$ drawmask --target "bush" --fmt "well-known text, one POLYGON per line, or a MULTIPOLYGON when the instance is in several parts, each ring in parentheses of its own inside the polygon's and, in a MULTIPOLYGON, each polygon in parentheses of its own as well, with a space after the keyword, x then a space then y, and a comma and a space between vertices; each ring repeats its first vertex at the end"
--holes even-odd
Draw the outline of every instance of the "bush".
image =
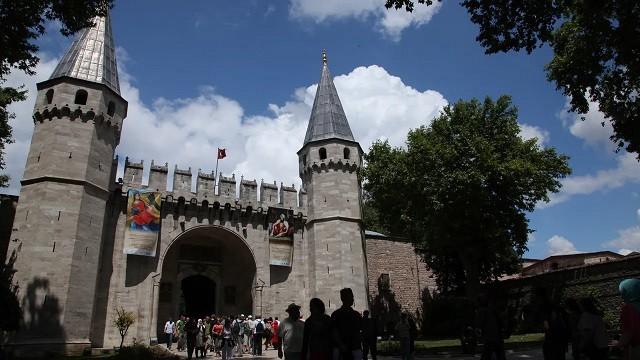
POLYGON ((469 325, 474 326, 474 314, 475 304, 465 297, 447 296, 437 296, 425 300, 423 314, 422 334, 426 337, 451 338, 459 338, 464 328, 469 325))

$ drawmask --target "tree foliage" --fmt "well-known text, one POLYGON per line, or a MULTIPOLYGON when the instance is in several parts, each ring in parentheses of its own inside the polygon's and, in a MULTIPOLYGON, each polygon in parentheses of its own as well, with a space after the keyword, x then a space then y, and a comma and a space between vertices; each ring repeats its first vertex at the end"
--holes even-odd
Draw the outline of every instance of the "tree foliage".
MULTIPOLYGON (((605 1, 589 0, 462 0, 461 5, 466 8, 472 21, 479 26, 479 34, 476 39, 490 55, 494 53, 525 50, 529 53, 545 44, 552 47, 554 56, 545 69, 549 80, 570 99, 571 111, 583 114, 588 113, 590 101, 598 104, 600 110, 611 123, 614 131, 610 139, 618 145, 618 150, 623 148, 640 156, 640 40, 640 2, 635 0, 609 0, 605 1)), ((387 0, 385 7, 412 11, 415 2, 411 0, 387 0)), ((419 4, 432 5, 432 0, 417 0, 419 4)))
POLYGON ((116 307, 114 316, 113 320, 113 324, 118 330, 121 337, 121 341, 120 348, 122 348, 124 341, 126 335, 131 325, 135 324, 135 316, 133 312, 126 311, 123 307, 116 307))
POLYGON ((508 96, 502 96, 495 102, 488 97, 483 103, 476 100, 458 102, 445 108, 440 116, 429 125, 409 131, 406 148, 393 148, 385 141, 374 143, 366 157, 364 190, 371 195, 370 203, 379 211, 380 221, 395 233, 407 235, 423 253, 426 262, 436 274, 441 290, 451 291, 465 287, 468 295, 474 296, 481 282, 490 281, 504 274, 517 271, 520 258, 525 251, 529 232, 527 213, 533 211, 538 201, 549 201, 548 192, 557 192, 561 186, 559 180, 569 174, 568 157, 559 154, 552 148, 541 148, 535 139, 525 140, 521 138, 516 109, 508 96))
MULTIPOLYGON (((45 24, 49 21, 58 21, 61 25, 60 31, 63 35, 67 36, 85 27, 93 25, 92 20, 95 16, 105 15, 114 0, 34 0, 24 1, 0 0, 0 7, 0 152, 0 170, 5 169, 4 154, 5 145, 12 142, 9 120, 14 116, 6 109, 11 103, 21 101, 26 98, 26 90, 2 86, 12 69, 18 69, 30 75, 34 75, 34 69, 39 60, 37 53, 39 49, 35 41, 46 32, 45 24)), ((7 186, 8 177, 0 174, 0 187, 7 186)))
MULTIPOLYGON (((4 333, 11 332, 18 330, 20 320, 22 316, 22 311, 17 298, 17 288, 13 286, 12 281, 15 272, 14 265, 16 258, 15 250, 9 257, 6 264, 1 262, 0 263, 0 309, 3 309, 3 314, 0 318, 0 335, 3 335, 4 333)), ((0 346, 3 345, 1 341, 0 346)), ((0 336, 0 340, 3 338, 0 336)))

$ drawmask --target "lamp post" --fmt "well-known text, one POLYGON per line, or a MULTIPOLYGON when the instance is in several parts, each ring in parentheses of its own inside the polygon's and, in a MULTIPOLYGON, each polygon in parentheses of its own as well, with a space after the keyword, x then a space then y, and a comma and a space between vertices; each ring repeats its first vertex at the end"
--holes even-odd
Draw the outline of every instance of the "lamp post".
POLYGON ((262 319, 263 315, 263 305, 262 298, 263 288, 264 288, 266 283, 262 280, 259 278, 256 280, 260 282, 260 284, 259 285, 256 281, 256 284, 254 288, 256 291, 260 293, 260 316, 262 319))

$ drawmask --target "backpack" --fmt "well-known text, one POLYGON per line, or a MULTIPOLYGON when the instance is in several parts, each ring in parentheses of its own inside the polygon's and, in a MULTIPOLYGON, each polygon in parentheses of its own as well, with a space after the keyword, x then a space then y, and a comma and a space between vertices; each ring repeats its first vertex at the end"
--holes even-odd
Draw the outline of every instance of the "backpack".
POLYGON ((259 334, 263 333, 265 328, 264 327, 264 323, 260 321, 256 325, 256 333, 259 334))
POLYGON ((241 327, 240 328, 240 323, 237 321, 236 320, 233 324, 232 333, 235 335, 240 335, 241 327))

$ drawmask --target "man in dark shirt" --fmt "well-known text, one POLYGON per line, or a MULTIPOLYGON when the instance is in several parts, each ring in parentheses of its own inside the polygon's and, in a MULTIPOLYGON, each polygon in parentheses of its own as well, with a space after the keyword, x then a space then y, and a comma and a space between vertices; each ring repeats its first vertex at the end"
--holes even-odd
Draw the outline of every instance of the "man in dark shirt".
POLYGON ((366 360, 370 351, 372 360, 377 360, 377 326, 375 318, 369 318, 369 310, 363 311, 362 328, 362 337, 363 355, 363 359, 366 360))
POLYGON ((335 344, 337 344, 340 356, 340 360, 361 360, 362 356, 361 343, 362 342, 360 332, 362 327, 361 322, 361 315, 352 308, 354 301, 354 296, 351 288, 345 288, 340 291, 340 296, 342 303, 342 307, 333 312, 331 317, 336 334, 335 344))

